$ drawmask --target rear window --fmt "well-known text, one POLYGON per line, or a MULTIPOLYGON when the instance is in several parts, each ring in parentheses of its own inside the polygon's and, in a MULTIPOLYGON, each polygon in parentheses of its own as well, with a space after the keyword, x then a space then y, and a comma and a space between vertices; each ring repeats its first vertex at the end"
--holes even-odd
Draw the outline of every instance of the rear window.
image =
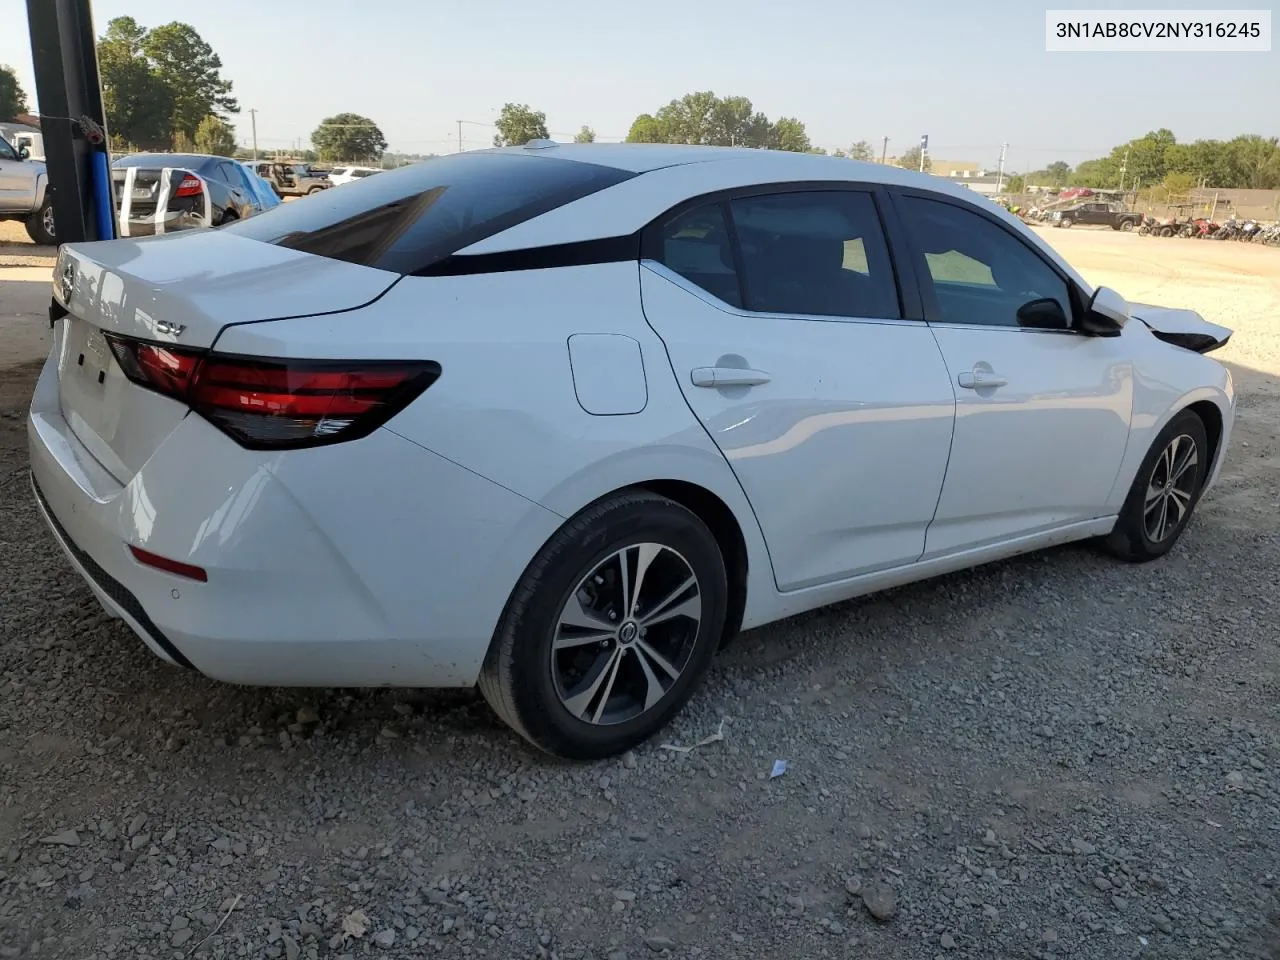
POLYGON ((227 232, 321 256, 405 274, 418 272, 475 242, 575 200, 631 178, 635 173, 598 165, 541 157, 499 153, 462 153, 432 159, 355 181, 340 190, 327 191, 224 228, 227 232))

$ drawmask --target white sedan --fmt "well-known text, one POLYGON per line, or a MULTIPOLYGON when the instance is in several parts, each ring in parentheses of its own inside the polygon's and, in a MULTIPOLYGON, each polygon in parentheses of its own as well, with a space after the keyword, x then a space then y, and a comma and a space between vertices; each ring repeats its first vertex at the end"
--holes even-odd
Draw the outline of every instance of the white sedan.
POLYGON ((356 166, 340 166, 332 169, 329 174, 329 180, 335 186, 355 182, 381 172, 379 168, 356 166))
POLYGON ((28 431, 34 492, 54 535, 102 602, 162 658, 227 682, 273 685, 479 687, 500 716, 536 746, 570 758, 598 758, 627 749, 662 728, 696 689, 719 646, 738 631, 866 593, 1068 541, 1096 538, 1124 560, 1151 560, 1170 550, 1223 462, 1236 402, 1230 373, 1206 354, 1231 334, 1190 312, 1132 305, 1107 288, 1094 289, 1017 219, 956 185, 905 170, 813 155, 676 146, 539 143, 446 156, 380 175, 212 232, 62 247, 54 281, 55 342, 32 399, 28 431))

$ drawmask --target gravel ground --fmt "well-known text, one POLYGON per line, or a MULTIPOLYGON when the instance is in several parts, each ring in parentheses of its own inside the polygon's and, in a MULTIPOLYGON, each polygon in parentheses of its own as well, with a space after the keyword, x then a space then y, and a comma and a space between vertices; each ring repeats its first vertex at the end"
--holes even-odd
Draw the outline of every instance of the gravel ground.
POLYGON ((1193 306, 1239 331, 1224 353, 1244 394, 1227 471, 1174 553, 1158 564, 1126 567, 1078 545, 906 588, 748 633, 726 652, 669 737, 686 745, 722 729, 723 739, 680 754, 653 743, 624 758, 592 766, 561 765, 529 752, 472 693, 271 690, 226 687, 164 666, 100 609, 41 527, 26 484, 23 414, 36 366, 0 370, 0 900, 0 958, 370 957, 587 958, 658 957, 1280 958, 1280 656, 1277 652, 1280 314, 1280 252, 1081 231, 1047 233, 1090 277, 1130 296, 1193 306))

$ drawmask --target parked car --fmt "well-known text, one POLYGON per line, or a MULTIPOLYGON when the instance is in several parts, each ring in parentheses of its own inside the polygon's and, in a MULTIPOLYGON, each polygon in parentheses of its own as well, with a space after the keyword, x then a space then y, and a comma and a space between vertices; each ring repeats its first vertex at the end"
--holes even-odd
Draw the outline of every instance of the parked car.
POLYGON ((23 222, 30 239, 36 244, 51 245, 56 244, 56 237, 51 198, 47 190, 47 171, 44 162, 29 159, 29 150, 16 148, 4 137, 0 137, 0 220, 15 220, 23 222))
POLYGON ((263 200, 261 190, 241 164, 226 157, 197 154, 141 153, 121 157, 112 161, 112 173, 117 200, 121 236, 132 237, 220 225, 255 216, 270 208, 263 200))
POLYGON ((328 173, 312 169, 308 163, 289 163, 274 161, 251 161, 246 164, 260 177, 270 184, 279 197, 311 195, 334 186, 328 173))
POLYGON ((297 203, 180 241, 64 245, 55 271, 54 344, 30 405, 30 464, 36 498, 57 540, 104 605, 164 659, 225 681, 265 685, 479 687, 498 714, 534 745, 570 758, 614 755, 660 730, 695 691, 717 650, 738 631, 859 595, 1064 542, 1096 538, 1124 561, 1150 561, 1169 552, 1222 465, 1236 410, 1232 374, 1208 355, 1232 333, 1189 311, 1128 303, 1113 290, 1093 287, 1022 222, 961 187, 907 170, 812 155, 722 147, 536 144, 444 156, 348 185, 322 203, 297 203))
POLYGON ((1050 219, 1055 227, 1069 228, 1074 224, 1108 226, 1115 230, 1128 232, 1133 230, 1144 221, 1141 213, 1126 209, 1124 204, 1117 202, 1102 202, 1092 201, 1053 211, 1050 215, 1050 219))
POLYGON ((366 178, 382 171, 378 168, 355 166, 340 166, 332 169, 329 174, 329 178, 334 187, 366 178))

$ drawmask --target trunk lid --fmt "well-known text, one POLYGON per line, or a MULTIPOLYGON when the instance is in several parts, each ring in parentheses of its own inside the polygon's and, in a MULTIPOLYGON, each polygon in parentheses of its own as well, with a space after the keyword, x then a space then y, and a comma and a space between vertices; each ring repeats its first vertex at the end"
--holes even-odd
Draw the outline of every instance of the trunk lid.
POLYGON ((153 238, 62 246, 54 279, 55 298, 69 312, 60 322, 57 340, 61 410, 72 431, 101 464, 122 483, 127 483, 187 413, 185 404, 137 386, 126 378, 104 338, 104 332, 189 349, 209 349, 226 325, 341 312, 357 308, 377 298, 399 279, 398 274, 315 256, 216 230, 201 230, 153 238))

